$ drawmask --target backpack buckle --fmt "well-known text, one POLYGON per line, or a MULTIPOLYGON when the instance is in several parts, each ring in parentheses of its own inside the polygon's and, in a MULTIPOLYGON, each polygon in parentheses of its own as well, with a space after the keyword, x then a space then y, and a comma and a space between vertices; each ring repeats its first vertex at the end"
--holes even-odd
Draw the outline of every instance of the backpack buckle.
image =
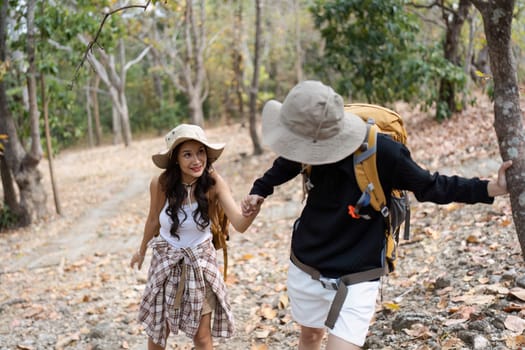
POLYGON ((331 290, 337 290, 341 281, 340 279, 336 278, 329 278, 320 276, 319 281, 322 284, 323 288, 331 290))

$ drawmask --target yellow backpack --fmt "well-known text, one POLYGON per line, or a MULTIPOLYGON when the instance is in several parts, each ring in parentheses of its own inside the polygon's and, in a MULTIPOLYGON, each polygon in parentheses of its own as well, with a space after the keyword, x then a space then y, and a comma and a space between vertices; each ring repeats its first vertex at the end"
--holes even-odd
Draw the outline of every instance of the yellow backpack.
MULTIPOLYGON (((362 118, 367 124, 367 135, 362 145, 354 154, 354 170, 359 187, 363 193, 357 204, 348 206, 350 216, 356 218, 371 219, 367 215, 360 214, 360 208, 370 205, 375 210, 380 212, 387 222, 385 235, 386 239, 386 261, 388 265, 388 271, 392 272, 395 268, 397 255, 397 247, 401 225, 404 223, 404 239, 409 239, 409 230, 410 208, 408 194, 404 191, 394 189, 390 195, 390 206, 387 206, 387 201, 380 182, 376 165, 377 133, 385 133, 397 141, 406 144, 407 134, 402 118, 399 114, 389 109, 377 105, 356 103, 345 105, 345 110, 362 118)), ((310 165, 303 164, 303 188, 306 194, 310 187, 309 176, 311 169, 310 165)))
POLYGON ((227 278, 228 258, 227 249, 227 242, 226 242, 229 238, 229 224, 230 222, 218 200, 216 198, 214 201, 210 201, 209 211, 210 223, 210 229, 212 233, 213 239, 213 243, 214 247, 218 250, 223 249, 223 258, 224 268, 223 275, 225 281, 227 278))

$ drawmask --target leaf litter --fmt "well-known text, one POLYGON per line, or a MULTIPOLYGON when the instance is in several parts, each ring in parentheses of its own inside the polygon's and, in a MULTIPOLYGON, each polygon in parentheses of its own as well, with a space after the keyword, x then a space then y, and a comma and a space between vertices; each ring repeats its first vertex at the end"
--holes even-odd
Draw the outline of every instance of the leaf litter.
MULTIPOLYGON (((50 214, 48 218, 30 227, 1 233, 0 244, 4 257, 0 269, 0 350, 25 349, 85 350, 106 349, 146 349, 146 335, 136 319, 140 299, 146 280, 149 257, 140 271, 129 269, 129 259, 140 243, 149 200, 148 181, 157 172, 149 157, 164 146, 162 138, 135 140, 129 148, 119 145, 66 151, 57 156, 54 163, 63 215, 50 214)), ((400 243, 398 270, 382 280, 380 297, 365 349, 519 349, 525 346, 525 290, 524 265, 513 224, 508 197, 498 197, 493 206, 453 204, 444 206, 412 201, 411 239, 400 243)), ((299 328, 291 319, 286 288, 286 275, 289 252, 291 225, 301 210, 302 190, 299 177, 281 187, 267 200, 254 224, 243 234, 233 233, 228 244, 229 257, 227 286, 236 322, 237 334, 231 339, 214 339, 215 349, 283 350, 297 348, 299 328)), ((408 144, 414 159, 431 171, 486 177, 495 175, 500 162, 490 102, 480 95, 477 105, 442 123, 404 104, 394 106, 405 118, 409 135, 408 144)), ((228 141, 225 151, 215 167, 227 180, 238 202, 248 192, 254 179, 270 166, 275 156, 270 150, 257 157, 249 156, 252 146, 247 129, 238 124, 207 128, 208 137, 213 141, 228 141)), ((192 340, 180 335, 170 335, 167 349, 192 349, 192 340)), ((40 164, 46 188, 51 192, 47 162, 40 164)), ((54 213, 50 193, 49 212, 54 213)))

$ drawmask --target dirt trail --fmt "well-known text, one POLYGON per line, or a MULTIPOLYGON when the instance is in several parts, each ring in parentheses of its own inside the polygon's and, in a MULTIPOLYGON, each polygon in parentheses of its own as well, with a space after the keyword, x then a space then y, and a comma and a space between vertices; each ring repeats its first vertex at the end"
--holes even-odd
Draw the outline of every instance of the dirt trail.
MULTIPOLYGON (((100 226, 105 222, 117 216, 124 204, 133 200, 138 196, 142 196, 147 188, 151 174, 130 172, 126 176, 128 180, 121 191, 116 192, 110 197, 96 206, 87 209, 67 227, 63 229, 49 241, 40 242, 40 245, 32 247, 31 251, 19 258, 14 260, 6 261, 5 271, 15 271, 21 269, 33 269, 59 265, 63 261, 73 262, 94 252, 101 254, 114 252, 119 249, 127 249, 132 244, 137 242, 129 240, 119 243, 115 236, 108 236, 100 239, 100 226)), ((109 192, 113 184, 101 190, 109 192)))
MULTIPOLYGON (((29 228, 10 232, 0 237, 0 249, 8 252, 0 265, 0 350, 30 349, 79 349, 123 349, 142 350, 146 348, 146 337, 136 319, 138 304, 143 290, 149 262, 149 255, 140 271, 130 269, 128 265, 132 254, 139 246, 149 202, 149 179, 160 171, 151 164, 151 154, 163 147, 163 138, 136 141, 128 148, 121 146, 107 146, 96 149, 67 152, 58 156, 55 165, 64 216, 50 215, 49 219, 29 228)), ((290 221, 300 211, 299 191, 285 189, 283 196, 276 196, 255 225, 244 236, 233 232, 229 245, 229 275, 228 286, 237 324, 237 336, 232 339, 216 341, 216 349, 242 349, 259 342, 276 343, 271 349, 288 349, 297 339, 293 337, 285 341, 288 333, 277 334, 273 340, 274 326, 269 330, 258 325, 259 307, 279 302, 275 298, 284 293, 282 282, 285 278, 290 221), (279 282, 280 293, 262 288, 260 277, 279 282), (281 227, 282 231, 262 236, 257 235, 268 231, 268 222, 281 227)), ((234 126, 210 131, 209 138, 219 140, 227 133, 231 135, 226 150, 215 166, 228 181, 237 200, 246 194, 256 173, 270 164, 274 157, 271 153, 255 158, 245 157, 241 150, 250 148, 247 130, 234 126)), ((183 335, 170 336, 171 349, 190 349, 192 341, 183 335)), ((45 186, 49 186, 46 162, 41 163, 45 186)), ((300 189, 293 181, 286 187, 300 189)), ((290 324, 292 333, 297 330, 290 324)))
MULTIPOLYGON (((13 231, 0 235, 0 251, 5 252, 0 267, 0 350, 113 350, 120 349, 145 350, 146 335, 136 320, 138 305, 144 287, 149 261, 148 256, 141 271, 131 270, 128 265, 130 256, 139 246, 149 202, 148 183, 152 175, 159 172, 151 164, 151 154, 163 147, 163 139, 159 138, 134 141, 131 147, 108 146, 95 149, 65 152, 57 157, 55 164, 64 216, 52 215, 46 220, 30 228, 13 231)), ((280 187, 265 203, 257 219, 245 234, 232 233, 229 243, 229 276, 227 284, 238 333, 229 340, 215 339, 215 350, 261 349, 288 350, 297 348, 298 327, 291 320, 285 286, 291 225, 301 208, 302 189, 299 178, 280 187)), ((441 208, 428 204, 420 206, 413 202, 413 241, 401 249, 403 256, 399 275, 387 279, 384 291, 385 300, 408 290, 399 311, 428 309, 436 314, 440 312, 425 297, 428 293, 418 281, 431 281, 439 275, 454 274, 454 279, 464 287, 467 274, 485 270, 468 265, 479 260, 466 258, 463 263, 452 265, 461 256, 469 256, 469 249, 484 249, 473 256, 489 256, 495 263, 492 274, 499 275, 502 269, 521 268, 515 238, 509 233, 509 220, 502 213, 509 213, 507 199, 501 199, 493 206, 450 206, 441 208), (479 245, 472 248, 465 244, 465 236, 479 239, 479 245), (431 271, 425 270, 421 266, 430 266, 431 271), (447 242, 446 248, 438 242, 447 242)), ((275 154, 269 152, 257 157, 245 157, 251 146, 247 130, 237 125, 209 129, 208 136, 212 142, 221 141, 228 135, 228 145, 215 167, 227 180, 237 201, 248 192, 253 179, 271 164, 275 154)), ((478 157, 464 147, 441 142, 439 152, 434 152, 436 145, 418 146, 428 139, 412 134, 414 155, 431 169, 437 160, 449 160, 441 172, 481 176, 493 175, 499 164, 492 143, 475 149, 491 149, 490 153, 478 157)), ((378 312, 378 323, 371 328, 373 349, 385 348, 385 340, 392 349, 415 349, 426 344, 427 340, 411 338, 403 332, 391 333, 393 315, 378 312)), ((183 335, 170 336, 168 349, 191 350, 191 340, 183 335)), ((471 126, 474 122, 464 118, 465 127, 441 125, 437 129, 445 135, 471 126)), ((450 332, 437 318, 433 318, 434 328, 450 332)), ((44 161, 41 166, 48 189, 47 165, 44 161)), ((456 139, 435 136, 439 140, 450 142, 456 139)), ((464 137, 474 133, 461 134, 461 144, 466 143, 464 137)), ((496 329, 493 337, 500 337, 502 330, 496 329)))

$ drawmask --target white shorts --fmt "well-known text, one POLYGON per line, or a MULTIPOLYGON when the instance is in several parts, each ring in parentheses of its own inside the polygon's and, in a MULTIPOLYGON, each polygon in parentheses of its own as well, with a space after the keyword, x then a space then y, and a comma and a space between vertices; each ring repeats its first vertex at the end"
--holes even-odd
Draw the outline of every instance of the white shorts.
MULTIPOLYGON (((292 317, 300 325, 313 328, 325 328, 325 322, 336 291, 324 288, 319 281, 313 279, 290 261, 288 272, 287 287, 290 300, 292 317)), ((329 329, 329 333, 358 346, 363 346, 375 309, 380 281, 371 281, 348 286, 348 293, 333 329, 329 329)))

